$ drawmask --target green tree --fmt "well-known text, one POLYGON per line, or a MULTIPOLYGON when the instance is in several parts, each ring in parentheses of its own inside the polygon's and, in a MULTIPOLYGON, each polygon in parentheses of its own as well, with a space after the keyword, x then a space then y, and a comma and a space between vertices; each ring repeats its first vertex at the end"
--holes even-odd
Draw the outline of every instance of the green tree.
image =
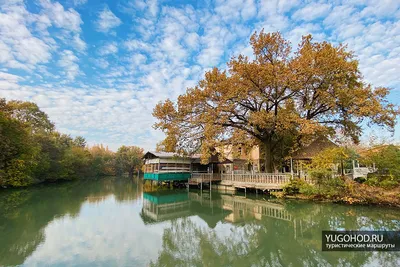
POLYGON ((88 149, 92 157, 91 168, 92 168, 92 172, 94 175, 101 176, 111 176, 116 174, 115 167, 115 153, 109 150, 108 147, 104 147, 103 145, 96 145, 88 149))
POLYGON ((29 128, 17 120, 7 116, 4 112, 0 111, 0 186, 25 186, 31 184, 33 180, 32 174, 33 170, 37 165, 39 148, 34 142, 29 132, 29 128))
POLYGON ((72 146, 63 153, 62 159, 60 163, 62 167, 62 171, 60 173, 60 179, 75 179, 79 178, 83 176, 90 176, 90 168, 89 170, 91 159, 91 155, 89 151, 79 146, 72 146))
POLYGON ((30 126, 33 132, 44 132, 48 133, 54 130, 54 125, 49 119, 46 113, 40 110, 38 106, 34 103, 30 102, 16 101, 9 101, 5 104, 0 105, 2 108, 2 110, 6 115, 18 120, 22 123, 30 126))
POLYGON ((73 141, 73 145, 79 147, 85 148, 87 144, 87 143, 84 137, 81 136, 77 136, 73 141))
POLYGON ((377 170, 382 173, 387 173, 400 181, 400 150, 399 146, 391 145, 381 145, 383 146, 374 147, 367 151, 361 160, 365 163, 370 165, 375 164, 375 167, 379 169, 377 170))
POLYGON ((121 146, 116 153, 116 168, 117 174, 121 175, 122 174, 127 172, 131 178, 133 176, 134 172, 140 170, 143 163, 142 156, 143 158, 144 153, 143 149, 139 147, 135 146, 121 146))

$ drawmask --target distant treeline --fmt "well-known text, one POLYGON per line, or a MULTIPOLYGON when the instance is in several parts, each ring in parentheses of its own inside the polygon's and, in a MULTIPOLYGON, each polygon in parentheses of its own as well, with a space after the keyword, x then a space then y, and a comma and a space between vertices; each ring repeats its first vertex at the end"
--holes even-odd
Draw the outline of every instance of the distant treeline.
POLYGON ((121 146, 116 153, 101 145, 88 147, 84 138, 80 136, 73 138, 68 135, 57 132, 54 125, 49 119, 46 113, 40 110, 34 102, 8 101, 0 98, 0 187, 9 187, 25 186, 35 183, 50 181, 78 179, 84 177, 118 175, 126 173, 131 175, 141 167, 142 161, 143 149, 135 146, 121 146))

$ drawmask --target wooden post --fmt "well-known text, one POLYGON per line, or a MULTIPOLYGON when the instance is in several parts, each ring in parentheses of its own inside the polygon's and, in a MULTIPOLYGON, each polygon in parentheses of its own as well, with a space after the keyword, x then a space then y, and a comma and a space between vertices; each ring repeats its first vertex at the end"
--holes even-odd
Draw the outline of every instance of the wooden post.
POLYGON ((300 178, 301 178, 303 170, 302 169, 302 162, 300 162, 300 178))
POLYGON ((233 181, 234 169, 234 163, 232 162, 231 176, 231 180, 233 181))
POLYGON ((294 159, 290 158, 290 163, 291 173, 291 177, 293 180, 293 160, 294 159))
POLYGON ((211 189, 213 176, 212 178, 211 176, 210 181, 210 185, 209 183, 210 189, 209 187, 210 191, 210 195, 211 193, 211 189))

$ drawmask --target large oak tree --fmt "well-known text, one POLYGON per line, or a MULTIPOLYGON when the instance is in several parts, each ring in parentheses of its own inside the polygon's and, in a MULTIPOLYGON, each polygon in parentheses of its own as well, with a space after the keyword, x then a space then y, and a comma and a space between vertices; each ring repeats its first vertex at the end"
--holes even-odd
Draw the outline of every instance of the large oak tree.
POLYGON ((219 147, 229 144, 235 147, 247 148, 258 144, 262 149, 265 160, 265 171, 272 172, 283 158, 298 147, 319 135, 333 135, 338 132, 352 138, 354 142, 358 142, 364 125, 376 124, 393 131, 399 111, 398 107, 388 102, 389 88, 375 88, 364 82, 354 55, 343 45, 334 45, 327 42, 314 42, 310 35, 303 37, 295 52, 288 41, 284 39, 280 33, 266 33, 262 31, 251 36, 250 43, 253 49, 254 59, 241 55, 230 60, 226 71, 215 68, 205 74, 204 78, 194 88, 188 88, 186 93, 179 97, 176 104, 169 100, 159 103, 155 108, 153 114, 158 120, 154 127, 166 132, 166 137, 161 146, 168 151, 177 151, 189 153, 201 152, 205 161, 219 147))

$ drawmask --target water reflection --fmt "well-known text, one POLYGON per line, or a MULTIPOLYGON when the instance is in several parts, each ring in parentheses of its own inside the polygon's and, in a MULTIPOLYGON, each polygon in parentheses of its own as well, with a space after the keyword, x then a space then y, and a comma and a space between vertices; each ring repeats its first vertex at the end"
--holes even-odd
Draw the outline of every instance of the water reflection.
POLYGON ((171 226, 164 230, 162 250, 157 260, 152 262, 151 266, 322 266, 400 266, 400 256, 396 253, 358 252, 354 253, 346 252, 321 252, 321 231, 333 229, 373 229, 400 230, 399 212, 395 210, 366 207, 354 207, 326 204, 316 204, 294 201, 278 202, 267 199, 254 198, 235 195, 209 194, 203 194, 199 192, 164 193, 144 193, 142 214, 143 222, 148 223, 156 223, 171 219, 171 226), (193 219, 193 215, 200 217, 202 221, 206 222, 208 227, 202 226, 193 219))
POLYGON ((64 217, 75 218, 79 216, 81 208, 84 203, 97 204, 105 200, 107 197, 114 196, 116 200, 120 202, 138 199, 141 197, 141 187, 136 186, 133 181, 124 179, 112 178, 111 179, 91 180, 58 184, 44 185, 24 189, 8 190, 0 192, 0 266, 17 265, 23 264, 26 258, 32 254, 41 243, 45 242, 45 236, 44 232, 47 225, 53 221, 64 217))
POLYGON ((19 190, 0 191, 0 266, 16 265, 37 266, 49 265, 68 266, 72 265, 87 266, 197 266, 372 266, 400 266, 400 253, 355 252, 321 252, 321 231, 339 229, 358 230, 400 230, 400 211, 395 209, 336 205, 294 201, 278 201, 260 197, 180 190, 172 190, 153 192, 142 192, 142 185, 127 179, 112 178, 42 186, 19 190))

